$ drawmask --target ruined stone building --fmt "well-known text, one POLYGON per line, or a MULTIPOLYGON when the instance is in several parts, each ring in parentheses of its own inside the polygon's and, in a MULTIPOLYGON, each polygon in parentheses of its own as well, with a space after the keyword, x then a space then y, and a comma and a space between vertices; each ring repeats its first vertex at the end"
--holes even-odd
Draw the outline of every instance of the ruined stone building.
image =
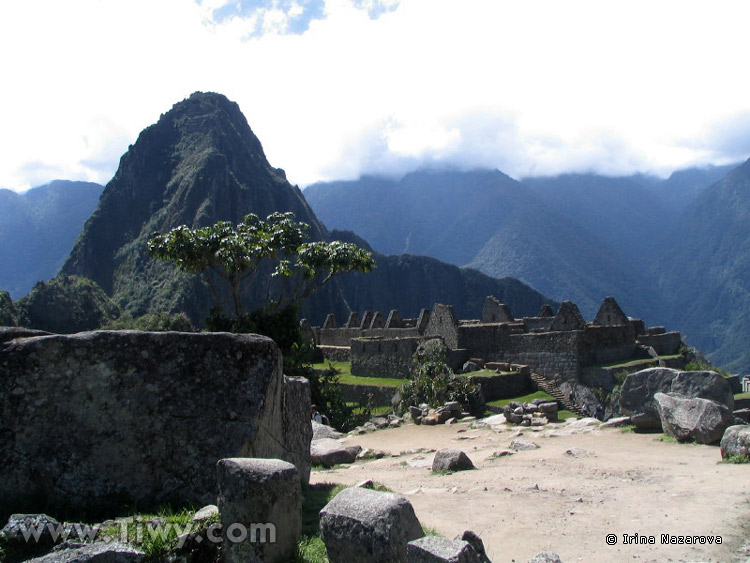
POLYGON ((460 320, 451 305, 435 304, 431 312, 424 309, 416 319, 402 319, 397 310, 391 311, 386 319, 380 312, 352 313, 344 326, 339 327, 333 314, 328 316, 323 326, 309 328, 310 334, 319 348, 327 358, 351 361, 352 374, 375 377, 408 377, 411 359, 418 345, 429 338, 441 338, 448 349, 448 363, 457 371, 470 359, 479 365, 498 363, 513 364, 545 380, 567 395, 572 392, 590 397, 589 388, 600 387, 607 389, 613 387, 612 375, 598 368, 603 365, 643 358, 657 358, 677 355, 683 346, 680 332, 667 332, 664 327, 646 328, 643 321, 627 317, 612 296, 605 298, 594 320, 588 323, 573 302, 563 302, 556 314, 546 305, 539 311, 538 316, 516 319, 507 306, 490 296, 486 299, 480 320, 460 320))

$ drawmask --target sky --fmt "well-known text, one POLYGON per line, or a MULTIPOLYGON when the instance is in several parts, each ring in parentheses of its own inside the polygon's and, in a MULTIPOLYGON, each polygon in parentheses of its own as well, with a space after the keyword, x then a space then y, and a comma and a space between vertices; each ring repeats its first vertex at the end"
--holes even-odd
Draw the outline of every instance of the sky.
POLYGON ((238 103, 273 166, 284 168, 290 181, 303 187, 317 181, 357 178, 364 173, 397 176, 420 167, 497 168, 514 177, 593 171, 613 176, 644 172, 665 176, 679 167, 742 161, 750 157, 750 73, 748 69, 750 5, 748 1, 626 0, 3 0, 0 4, 0 187, 21 191, 59 178, 107 183, 115 173, 120 159, 144 128, 194 91, 217 91, 238 103))

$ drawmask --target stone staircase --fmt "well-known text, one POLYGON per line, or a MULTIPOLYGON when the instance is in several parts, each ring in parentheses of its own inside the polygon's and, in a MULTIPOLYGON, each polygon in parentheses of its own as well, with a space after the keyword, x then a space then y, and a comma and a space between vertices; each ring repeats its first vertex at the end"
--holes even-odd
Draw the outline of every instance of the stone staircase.
POLYGON ((533 372, 529 375, 537 388, 547 393, 556 399, 556 400, 563 408, 571 411, 579 416, 584 416, 580 406, 571 403, 565 395, 554 382, 540 374, 533 372))

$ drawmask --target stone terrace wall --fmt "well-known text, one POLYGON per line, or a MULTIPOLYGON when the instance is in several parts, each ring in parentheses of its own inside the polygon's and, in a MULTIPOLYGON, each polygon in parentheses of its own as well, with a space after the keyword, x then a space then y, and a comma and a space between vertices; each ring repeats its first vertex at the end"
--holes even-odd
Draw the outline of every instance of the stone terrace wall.
POLYGON ((391 339, 355 339, 351 341, 351 371, 353 375, 368 377, 408 378, 412 358, 419 344, 425 340, 419 336, 413 338, 391 339))
POLYGON ((458 328, 458 349, 466 349, 470 356, 484 359, 486 361, 502 360, 502 351, 507 347, 510 334, 514 331, 514 325, 506 324, 461 324, 458 328))
POLYGON ((618 326, 594 326, 590 325, 585 328, 583 335, 580 360, 582 365, 589 365, 626 360, 633 357, 636 348, 635 329, 632 323, 618 326))
POLYGON ((167 502, 205 504, 216 501, 215 467, 217 460, 229 457, 275 457, 294 463, 305 481, 309 476, 309 446, 311 438, 309 384, 307 380, 282 377, 280 351, 271 339, 254 335, 130 332, 103 331, 19 339, 0 346, 0 505, 13 512, 34 511, 34 499, 42 499, 46 507, 86 513, 128 503, 143 508, 167 502))
POLYGON ((673 355, 678 353, 683 344, 680 332, 666 332, 662 334, 640 335, 638 339, 642 345, 653 347, 657 354, 662 355, 673 355))
POLYGON ((550 379, 559 380, 575 381, 579 377, 581 368, 580 359, 580 351, 583 331, 566 331, 532 334, 526 334, 510 335, 509 340, 509 345, 504 354, 504 361, 532 366, 533 370, 550 379))

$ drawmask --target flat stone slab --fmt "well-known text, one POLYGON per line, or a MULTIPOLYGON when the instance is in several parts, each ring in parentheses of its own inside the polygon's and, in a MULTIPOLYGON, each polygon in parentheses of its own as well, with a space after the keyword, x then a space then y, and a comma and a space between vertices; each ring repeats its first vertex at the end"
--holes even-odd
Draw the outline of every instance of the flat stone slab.
POLYGON ((145 553, 128 544, 117 542, 96 542, 69 549, 58 549, 44 556, 28 560, 27 563, 140 563, 145 557, 145 553))

